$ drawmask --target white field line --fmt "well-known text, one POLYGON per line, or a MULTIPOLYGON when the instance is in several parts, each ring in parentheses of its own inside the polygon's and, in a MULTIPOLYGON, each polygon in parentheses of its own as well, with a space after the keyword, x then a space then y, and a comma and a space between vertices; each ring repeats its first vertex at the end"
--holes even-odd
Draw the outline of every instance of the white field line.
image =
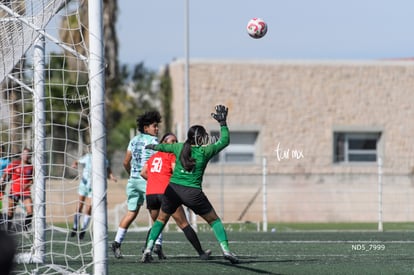
MULTIPOLYGON (((334 240, 330 241, 324 240, 291 240, 285 241, 281 240, 269 241, 235 241, 230 240, 229 243, 238 244, 262 244, 266 243, 267 244, 271 243, 278 244, 287 244, 291 243, 296 244, 324 244, 322 243, 331 244, 356 244, 354 243, 363 244, 414 244, 414 239, 413 241, 407 240, 382 241, 374 240, 334 240)), ((189 241, 173 241, 163 240, 163 243, 175 244, 186 243, 189 241)), ((202 243, 215 243, 215 241, 206 241, 202 243)), ((129 241, 132 243, 137 241, 129 241)))

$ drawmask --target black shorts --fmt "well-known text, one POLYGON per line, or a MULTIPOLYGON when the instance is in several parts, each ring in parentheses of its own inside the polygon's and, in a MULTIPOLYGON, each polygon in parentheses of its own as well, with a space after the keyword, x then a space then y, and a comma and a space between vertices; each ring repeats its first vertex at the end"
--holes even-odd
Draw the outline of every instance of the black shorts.
POLYGON ((16 203, 20 202, 18 201, 21 200, 23 201, 29 198, 31 198, 31 196, 24 196, 13 194, 15 195, 10 195, 10 198, 16 203))
POLYGON ((213 208, 207 197, 201 189, 188 187, 172 183, 169 183, 166 189, 164 194, 161 209, 166 213, 172 215, 180 205, 184 205, 191 209, 195 214, 199 215, 203 215, 209 213, 213 208))
POLYGON ((147 209, 152 210, 159 210, 161 207, 162 199, 163 195, 161 194, 149 194, 151 195, 146 195, 146 201, 147 209))

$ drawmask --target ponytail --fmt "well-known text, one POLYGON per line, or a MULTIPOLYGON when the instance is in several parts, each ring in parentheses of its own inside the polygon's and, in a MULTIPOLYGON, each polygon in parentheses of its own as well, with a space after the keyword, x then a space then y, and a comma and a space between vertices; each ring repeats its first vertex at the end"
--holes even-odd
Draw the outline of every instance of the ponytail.
POLYGON ((194 158, 192 158, 191 154, 191 150, 192 146, 189 140, 187 139, 184 143, 183 148, 180 155, 180 159, 181 163, 186 171, 191 172, 194 168, 196 163, 194 158))
POLYGON ((189 128, 187 135, 187 139, 184 143, 183 148, 180 154, 180 161, 182 165, 187 172, 191 172, 194 168, 196 164, 195 160, 192 156, 192 145, 203 145, 204 140, 207 135, 207 133, 204 127, 199 125, 195 125, 189 128))

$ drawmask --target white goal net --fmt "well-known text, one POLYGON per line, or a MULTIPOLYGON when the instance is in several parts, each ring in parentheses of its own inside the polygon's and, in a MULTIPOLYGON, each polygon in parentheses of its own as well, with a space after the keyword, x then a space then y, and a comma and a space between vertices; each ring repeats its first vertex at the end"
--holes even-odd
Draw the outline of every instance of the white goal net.
POLYGON ((0 143, 2 147, 1 158, 5 174, 0 221, 0 229, 8 231, 17 244, 15 274, 66 274, 107 273, 106 262, 107 233, 105 160, 106 156, 104 95, 101 20, 102 1, 38 0, 1 0, 0 5, 0 118, 0 143), (78 201, 79 171, 71 165, 85 153, 86 147, 91 147, 92 155, 93 208, 91 221, 84 236, 70 236, 78 201), (33 165, 33 182, 31 190, 32 205, 26 194, 18 194, 11 188, 19 182, 18 171, 23 171, 33 165), (24 163, 22 151, 26 148, 30 148, 31 164, 24 163), (98 16, 92 20, 88 9, 93 10, 98 16), (95 189, 98 182, 100 187, 95 189))

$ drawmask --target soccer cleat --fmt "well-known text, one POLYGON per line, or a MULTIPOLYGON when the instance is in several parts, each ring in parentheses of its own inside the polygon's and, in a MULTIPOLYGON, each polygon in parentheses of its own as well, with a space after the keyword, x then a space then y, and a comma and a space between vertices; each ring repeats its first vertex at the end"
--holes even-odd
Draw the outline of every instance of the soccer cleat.
POLYGON ((114 254, 115 258, 119 259, 123 258, 123 256, 120 249, 121 245, 121 244, 115 241, 113 242, 111 247, 114 254))
POLYGON ((83 240, 85 235, 86 231, 82 230, 79 235, 79 239, 82 240, 83 240))
POLYGON ((77 230, 74 228, 72 228, 71 235, 69 236, 74 237, 75 237, 77 233, 77 230))
POLYGON ((239 263, 239 260, 236 255, 230 252, 231 251, 226 251, 222 253, 224 254, 223 255, 225 259, 230 261, 233 264, 239 263))
POLYGON ((211 250, 206 250, 202 253, 204 254, 199 255, 200 259, 203 260, 209 260, 210 256, 212 252, 211 250))
POLYGON ((153 250, 155 254, 157 254, 159 259, 161 260, 166 259, 168 258, 164 255, 162 248, 162 246, 158 244, 156 244, 153 250))
POLYGON ((151 255, 151 250, 147 249, 146 248, 142 256, 141 261, 143 263, 148 263, 152 262, 153 259, 151 255))

